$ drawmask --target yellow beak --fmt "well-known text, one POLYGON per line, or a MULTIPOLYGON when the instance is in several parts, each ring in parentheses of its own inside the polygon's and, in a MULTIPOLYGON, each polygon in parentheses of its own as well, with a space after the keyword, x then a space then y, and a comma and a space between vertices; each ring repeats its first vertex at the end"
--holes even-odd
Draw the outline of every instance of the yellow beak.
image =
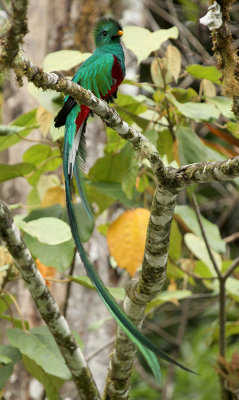
POLYGON ((122 30, 118 30, 117 35, 118 36, 122 36, 123 35, 123 31, 122 30))

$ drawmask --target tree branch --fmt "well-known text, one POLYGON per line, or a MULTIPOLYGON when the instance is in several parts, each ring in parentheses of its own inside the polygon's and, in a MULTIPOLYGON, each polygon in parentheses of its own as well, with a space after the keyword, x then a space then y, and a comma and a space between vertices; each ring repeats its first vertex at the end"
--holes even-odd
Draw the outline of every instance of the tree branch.
MULTIPOLYGON (((105 123, 118 132, 121 137, 130 142, 138 153, 149 160, 157 180, 157 187, 153 201, 148 230, 141 276, 131 280, 127 289, 127 295, 124 303, 126 312, 137 326, 141 326, 145 306, 161 289, 165 281, 171 223, 178 192, 188 185, 200 182, 207 182, 215 180, 228 180, 239 175, 239 157, 221 162, 205 162, 193 164, 176 169, 165 167, 155 147, 145 137, 122 120, 115 109, 109 107, 107 103, 96 97, 91 93, 72 81, 54 73, 46 73, 39 67, 33 64, 21 54, 6 59, 6 46, 0 60, 3 67, 13 67, 20 82, 24 76, 36 86, 46 90, 51 89, 71 96, 78 102, 86 105, 102 118, 105 123)), ((0 228, 1 234, 5 239, 28 286, 44 319, 53 333, 71 371, 79 392, 83 399, 98 399, 98 392, 80 351, 76 346, 64 319, 60 317, 58 309, 35 266, 30 254, 21 240, 18 230, 12 230, 13 224, 6 206, 1 205, 0 228), (56 335, 60 332, 60 338, 56 335)), ((104 398, 111 399, 126 399, 128 395, 130 378, 135 352, 135 346, 126 335, 118 328, 116 343, 112 355, 104 398)), ((25 30, 20 28, 21 35, 17 40, 17 52, 25 30)), ((18 1, 22 5, 26 0, 18 1)))
POLYGON ((9 252, 15 260, 16 265, 30 292, 43 319, 49 328, 54 337, 64 359, 71 373, 79 394, 82 400, 99 400, 99 395, 95 383, 81 351, 78 347, 69 329, 67 322, 60 313, 57 305, 42 276, 38 270, 32 257, 21 237, 20 232, 15 224, 8 208, 6 204, 0 201, 0 238, 5 241, 9 252))
POLYGON ((23 43, 23 38, 28 31, 27 22, 27 16, 28 0, 12 1, 12 15, 10 23, 10 27, 7 32, 5 36, 0 38, 1 48, 2 52, 0 54, 0 63, 4 67, 11 66, 14 59, 17 55, 19 51, 19 46, 23 43))

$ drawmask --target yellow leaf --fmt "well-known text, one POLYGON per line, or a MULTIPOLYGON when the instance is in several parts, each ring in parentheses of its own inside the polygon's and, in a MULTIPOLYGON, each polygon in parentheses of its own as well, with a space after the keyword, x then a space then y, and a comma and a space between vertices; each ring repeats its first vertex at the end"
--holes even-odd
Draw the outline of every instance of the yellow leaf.
POLYGON ((37 184, 37 191, 41 200, 42 200, 44 196, 46 191, 50 188, 55 186, 59 186, 60 185, 60 181, 59 177, 55 174, 49 174, 47 175, 41 175, 41 176, 38 183, 37 184))
POLYGON ((168 285, 168 289, 166 290, 171 291, 172 291, 172 292, 177 290, 177 285, 174 279, 170 279, 170 284, 168 285))
POLYGON ((45 280, 47 286, 50 287, 52 283, 52 282, 47 280, 47 278, 55 278, 56 274, 56 269, 52 267, 48 266, 45 265, 41 263, 39 259, 36 259, 36 265, 41 274, 45 280))
POLYGON ((158 58, 154 58, 151 64, 150 70, 151 72, 152 81, 161 87, 164 87, 164 82, 167 83, 171 82, 172 78, 172 76, 171 72, 168 67, 167 63, 168 63, 166 58, 160 58, 156 57, 158 58))
POLYGON ((200 87, 201 85, 201 90, 203 91, 205 96, 210 97, 215 97, 216 95, 216 89, 213 83, 213 82, 210 81, 206 79, 203 79, 201 82, 200 87))
POLYGON ((42 203, 41 206, 43 207, 47 207, 51 206, 55 204, 59 204, 63 207, 65 207, 65 192, 63 188, 59 185, 57 186, 51 187, 47 189, 43 197, 42 203))
POLYGON ((113 256, 119 267, 127 270, 132 277, 135 274, 136 270, 141 266, 143 258, 145 245, 147 228, 150 214, 149 210, 141 208, 138 209, 126 211, 115 220, 110 226, 107 233, 107 240, 111 256, 113 256))
POLYGON ((167 48, 166 57, 167 61, 167 65, 168 69, 171 73, 176 83, 177 83, 178 79, 181 69, 181 54, 177 47, 170 45, 167 48))
POLYGON ((48 111, 42 106, 40 105, 37 110, 36 116, 37 122, 38 122, 40 126, 39 128, 41 131, 44 137, 48 134, 53 116, 53 114, 48 111))

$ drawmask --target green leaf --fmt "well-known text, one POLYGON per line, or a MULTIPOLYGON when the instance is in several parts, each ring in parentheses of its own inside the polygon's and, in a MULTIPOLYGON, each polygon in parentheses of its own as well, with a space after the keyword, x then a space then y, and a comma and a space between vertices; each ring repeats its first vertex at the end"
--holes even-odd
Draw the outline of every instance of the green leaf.
POLYGON ((169 257, 173 259, 174 260, 178 260, 181 256, 182 240, 182 236, 180 232, 176 221, 174 220, 173 219, 172 223, 170 235, 169 253, 169 257))
POLYGON ((39 103, 41 105, 48 111, 53 114, 55 114, 59 109, 59 105, 54 101, 58 98, 59 94, 52 90, 43 91, 43 89, 39 88, 37 88, 34 84, 30 82, 27 87, 28 91, 39 103))
POLYGON ((204 66, 196 64, 193 64, 186 67, 187 72, 191 74, 193 76, 199 79, 206 79, 218 84, 222 84, 221 83, 219 80, 221 76, 221 73, 216 67, 212 66, 204 66))
POLYGON ((49 145, 43 144, 35 144, 29 148, 24 152, 23 157, 22 157, 24 162, 30 162, 35 165, 37 166, 48 158, 52 155, 52 149, 49 145))
MULTIPOLYGON (((63 208, 61 205, 57 204, 49 207, 40 208, 34 210, 23 220, 27 222, 35 220, 46 217, 54 217, 63 221, 68 224, 68 218, 66 208, 63 208)), ((74 204, 75 211, 77 218, 80 221, 79 226, 79 231, 82 241, 84 242, 88 241, 94 229, 94 223, 89 219, 84 207, 81 203, 77 203, 79 204, 74 204)))
POLYGON ((110 182, 95 182, 87 181, 87 193, 88 197, 91 202, 96 202, 98 206, 100 211, 102 211, 107 208, 116 201, 120 201, 123 204, 128 207, 133 207, 142 206, 142 202, 139 201, 139 197, 135 196, 131 199, 128 199, 122 189, 120 183, 110 182))
MULTIPOLYGON (((157 144, 157 143, 159 135, 157 131, 155 129, 151 128, 152 129, 149 129, 145 131, 143 132, 145 133, 143 133, 146 138, 149 139, 149 140, 156 148, 157 144)), ((161 135, 161 132, 160 133, 161 135)))
POLYGON ((9 125, 9 129, 14 128, 16 133, 6 136, 0 137, 0 151, 1 151, 21 141, 22 139, 16 134, 20 133, 21 136, 26 137, 32 130, 32 129, 37 127, 38 125, 36 118, 36 109, 34 109, 20 116, 20 117, 15 120, 9 125), (20 131, 18 130, 20 127, 20 131))
POLYGON ((132 148, 132 146, 130 146, 126 145, 123 150, 124 154, 124 157, 126 157, 128 161, 129 165, 128 166, 128 170, 127 174, 124 175, 122 181, 122 188, 127 197, 127 198, 132 199, 135 191, 136 185, 136 180, 138 173, 139 168, 139 164, 136 158, 135 157, 135 153, 132 148))
POLYGON ((216 96, 214 97, 207 97, 207 103, 210 103, 216 106, 219 110, 222 115, 229 119, 235 120, 235 116, 233 112, 232 113, 232 108, 233 104, 232 99, 227 98, 222 96, 216 96))
POLYGON ((42 218, 28 222, 22 221, 18 223, 20 229, 32 236, 37 238, 40 242, 45 243, 49 245, 55 245, 69 241, 71 238, 71 232, 69 226, 63 221, 53 217, 46 217, 42 218))
POLYGON ((0 182, 6 181, 14 178, 28 175, 30 173, 35 170, 35 168, 34 164, 28 163, 18 163, 16 164, 10 165, 4 164, 0 164, 0 182))
POLYGON ((1 314, 8 309, 13 301, 10 296, 6 295, 2 293, 1 292, 0 299, 0 314, 1 314))
POLYGON ((44 71, 48 72, 55 71, 67 71, 77 66, 83 62, 92 55, 90 54, 92 53, 81 53, 80 51, 72 50, 61 50, 59 51, 58 51, 47 54, 43 62, 43 65, 44 71))
POLYGON ((239 302, 239 280, 231 277, 229 277, 226 281, 226 290, 227 294, 237 302, 239 302))
POLYGON ((178 109, 178 111, 186 117, 198 122, 205 121, 211 122, 216 120, 220 117, 220 113, 219 109, 212 104, 206 103, 201 103, 189 102, 181 103, 177 101, 175 97, 170 94, 166 94, 166 96, 171 103, 178 109))
MULTIPOLYGON (((68 278, 74 282, 79 284, 92 290, 96 290, 95 286, 93 285, 88 277, 84 276, 71 276, 67 275, 68 278)), ((122 288, 117 288, 107 287, 107 288, 111 294, 116 300, 123 301, 123 300, 125 296, 125 290, 122 288)))
POLYGON ((173 88, 171 89, 171 93, 173 94, 177 101, 181 103, 190 102, 197 99, 198 97, 198 96, 197 92, 193 89, 189 87, 188 89, 178 88, 173 88))
MULTIPOLYGON (((237 322, 235 321, 227 321, 225 325, 226 337, 228 337, 234 335, 238 335, 239 333, 239 326, 237 322)), ((219 326, 217 325, 214 330, 213 333, 213 338, 215 341, 218 340, 219 334, 219 326)))
MULTIPOLYGON (((226 249, 225 242, 221 238, 218 226, 207 220, 205 217, 201 216, 202 222, 205 229, 210 246, 217 252, 224 253, 226 249)), ((175 214, 179 216, 180 218, 190 231, 194 232, 198 236, 202 237, 201 230, 194 210, 188 206, 184 205, 177 205, 175 210, 175 214)))
POLYGON ((179 156, 181 165, 185 165, 197 162, 212 160, 220 161, 225 160, 224 156, 211 149, 202 143, 201 141, 194 131, 187 127, 179 127, 176 131, 177 141, 178 139, 178 144, 179 156))
POLYGON ((150 55, 154 51, 158 50, 163 42, 164 42, 170 38, 175 39, 178 37, 178 30, 175 26, 169 29, 161 29, 152 33, 148 30, 144 28, 137 26, 128 26, 124 28, 124 32, 123 41, 126 47, 130 49, 135 54, 138 59, 139 63, 150 55))
POLYGON ((39 207, 41 204, 41 199, 38 192, 37 187, 33 187, 31 191, 29 193, 27 199, 27 206, 32 208, 37 207, 39 207))
POLYGON ((22 359, 25 367, 29 374, 35 378, 40 382, 41 382, 44 387, 46 394, 48 400, 58 400, 59 398, 59 391, 63 385, 64 384, 64 380, 57 377, 53 375, 46 373, 43 368, 42 368, 34 361, 30 358, 25 355, 23 355, 22 359))
POLYGON ((19 133, 24 130, 24 127, 22 127, 11 125, 0 125, 0 137, 3 136, 9 136, 13 135, 17 133, 19 133))
POLYGON ((104 149, 105 153, 111 153, 120 151, 124 146, 125 144, 125 140, 123 139, 118 135, 116 133, 112 128, 107 127, 106 129, 107 139, 107 143, 104 149))
POLYGON ((137 115, 147 111, 147 106, 140 101, 138 100, 137 96, 132 96, 121 93, 118 93, 117 98, 117 103, 115 104, 116 108, 124 109, 135 115, 137 115))
POLYGON ((145 312, 146 312, 146 314, 150 313, 151 311, 162 304, 166 302, 170 302, 172 300, 180 300, 192 295, 192 292, 188 290, 178 290, 174 291, 165 291, 160 293, 154 300, 147 304, 145 312))
POLYGON ((235 137, 238 139, 239 139, 239 128, 238 123, 236 123, 229 121, 228 123, 227 121, 227 125, 226 123, 228 131, 235 137))
POLYGON ((215 272, 209 269, 209 268, 204 262, 197 260, 195 264, 194 272, 200 276, 200 277, 205 278, 210 278, 215 276, 215 272))
POLYGON ((35 328, 31 329, 29 333, 23 331, 19 329, 8 329, 7 334, 9 340, 12 345, 18 348, 20 352, 28 357, 32 360, 39 366, 47 373, 55 376, 65 380, 71 379, 71 375, 69 369, 68 369, 55 341, 49 330, 46 326, 42 326, 35 328))
POLYGON ((11 359, 10 358, 5 356, 1 354, 1 351, 0 353, 0 364, 5 365, 9 364, 11 361, 11 359))
MULTIPOLYGON (((13 318, 9 315, 4 314, 0 314, 0 319, 3 319, 10 322, 14 325, 14 327, 21 329, 23 329, 22 322, 22 320, 15 318, 13 318)), ((24 325, 26 329, 28 329, 30 328, 29 323, 27 320, 24 320, 24 325)))
POLYGON ((64 137, 64 135, 65 127, 63 126, 59 128, 57 128, 53 125, 55 124, 54 120, 51 121, 50 130, 50 135, 52 139, 53 142, 57 141, 59 139, 64 137))
POLYGON ((163 157, 165 154, 167 157, 167 159, 169 163, 173 161, 174 161, 174 157, 172 149, 173 147, 173 140, 171 132, 169 130, 165 129, 166 130, 160 131, 158 137, 157 148, 161 157, 163 157))
POLYGON ((13 372, 13 368, 14 364, 21 360, 21 355, 17 348, 10 345, 1 345, 0 348, 0 364, 6 364, 2 366, 0 366, 0 390, 2 390, 5 384, 6 384, 13 372), (7 362, 3 362, 5 357, 5 361, 10 360, 7 362))
MULTIPOLYGON (((189 250, 200 260, 207 265, 213 277, 217 275, 210 257, 209 256, 206 246, 203 240, 199 237, 194 234, 188 233, 184 236, 185 243, 189 250)), ((221 270, 222 264, 222 260, 219 254, 212 249, 211 250, 213 255, 219 269, 220 270, 221 270)))
POLYGON ((123 152, 115 154, 107 154, 103 157, 98 159, 90 170, 89 173, 89 178, 94 182, 114 182, 121 183, 123 176, 127 174, 127 171, 129 166, 129 162, 123 152))
POLYGON ((65 272, 70 266, 72 262, 74 255, 75 249, 75 245, 73 239, 63 243, 56 245, 49 245, 41 243, 35 238, 27 234, 24 235, 24 240, 31 253, 34 257, 39 259, 42 264, 53 267, 57 269, 61 273, 65 272))
POLYGON ((35 186, 44 172, 48 173, 57 169, 61 165, 62 161, 61 155, 59 149, 52 150, 48 145, 35 145, 30 148, 25 152, 23 156, 24 160, 31 160, 37 166, 36 172, 31 175, 28 179, 28 181, 31 185, 35 186))

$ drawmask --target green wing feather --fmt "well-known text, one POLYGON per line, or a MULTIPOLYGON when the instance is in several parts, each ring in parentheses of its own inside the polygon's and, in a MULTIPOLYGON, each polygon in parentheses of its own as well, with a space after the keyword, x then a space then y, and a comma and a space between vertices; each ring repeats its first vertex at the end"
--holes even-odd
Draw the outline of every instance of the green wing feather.
POLYGON ((114 62, 113 54, 105 53, 99 50, 95 50, 92 56, 85 61, 81 66, 74 76, 72 81, 79 83, 84 89, 90 90, 94 93, 96 97, 100 98, 102 94, 103 98, 112 87, 112 78, 111 73, 114 62))

